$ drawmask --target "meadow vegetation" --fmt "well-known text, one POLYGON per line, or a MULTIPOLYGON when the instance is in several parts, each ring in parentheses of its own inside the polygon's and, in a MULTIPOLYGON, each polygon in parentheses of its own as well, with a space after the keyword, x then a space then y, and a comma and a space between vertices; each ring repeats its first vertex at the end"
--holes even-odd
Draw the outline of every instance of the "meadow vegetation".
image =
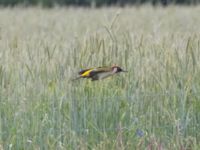
POLYGON ((170 6, 165 8, 160 7, 143 6, 119 8, 115 7, 94 9, 82 8, 68 8, 56 7, 51 9, 33 8, 0 8, 0 149, 12 149, 16 150, 29 149, 64 149, 79 149, 83 150, 90 149, 96 150, 123 149, 131 150, 136 149, 200 149, 200 33, 199 6, 191 7, 170 6), (100 81, 94 82, 84 79, 71 82, 73 78, 77 77, 77 72, 82 68, 117 64, 129 72, 100 81))

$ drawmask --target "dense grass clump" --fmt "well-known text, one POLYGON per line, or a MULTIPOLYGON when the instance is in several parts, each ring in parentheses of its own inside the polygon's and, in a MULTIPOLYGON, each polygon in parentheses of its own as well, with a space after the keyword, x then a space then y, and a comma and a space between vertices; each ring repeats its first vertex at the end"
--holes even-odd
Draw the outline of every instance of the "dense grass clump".
POLYGON ((200 24, 199 15, 200 7, 175 7, 171 6, 167 8, 144 6, 139 8, 104 8, 100 9, 60 8, 47 9, 33 8, 22 9, 18 8, 6 8, 0 10, 0 128, 0 149, 14 149, 18 150, 27 149, 93 149, 97 150, 108 149, 200 149, 200 127, 200 34, 200 24), (121 74, 99 82, 92 82, 88 80, 78 80, 72 83, 71 79, 75 78, 79 69, 97 66, 111 65, 115 63, 128 70, 128 74, 121 74))

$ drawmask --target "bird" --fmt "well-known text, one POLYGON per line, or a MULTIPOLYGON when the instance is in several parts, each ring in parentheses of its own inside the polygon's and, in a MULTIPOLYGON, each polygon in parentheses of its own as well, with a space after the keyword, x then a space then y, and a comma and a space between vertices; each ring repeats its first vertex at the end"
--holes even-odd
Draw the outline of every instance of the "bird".
POLYGON ((124 70, 120 67, 116 65, 114 65, 110 67, 98 67, 94 68, 84 69, 78 72, 79 75, 80 76, 74 79, 75 80, 82 78, 86 78, 91 79, 91 81, 101 80, 116 74, 122 72, 128 72, 124 70))

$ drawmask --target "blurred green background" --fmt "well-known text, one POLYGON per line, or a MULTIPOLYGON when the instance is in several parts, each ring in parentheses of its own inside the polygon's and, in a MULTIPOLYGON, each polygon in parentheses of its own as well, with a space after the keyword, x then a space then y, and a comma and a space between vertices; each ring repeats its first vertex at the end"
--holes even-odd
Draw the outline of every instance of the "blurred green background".
POLYGON ((200 0, 0 0, 0 5, 5 6, 26 5, 24 6, 40 5, 44 7, 51 7, 57 5, 62 5, 85 6, 91 6, 95 7, 106 6, 115 5, 119 6, 134 5, 138 5, 148 3, 155 5, 160 4, 164 5, 173 4, 193 5, 199 4, 200 0))

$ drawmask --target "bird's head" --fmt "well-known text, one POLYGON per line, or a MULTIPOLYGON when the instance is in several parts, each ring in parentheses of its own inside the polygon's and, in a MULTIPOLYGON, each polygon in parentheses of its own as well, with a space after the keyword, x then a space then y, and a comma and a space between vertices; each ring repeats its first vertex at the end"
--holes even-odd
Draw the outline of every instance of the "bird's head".
POLYGON ((120 67, 116 65, 113 65, 112 68, 113 72, 115 73, 124 72, 128 72, 124 70, 120 67))

